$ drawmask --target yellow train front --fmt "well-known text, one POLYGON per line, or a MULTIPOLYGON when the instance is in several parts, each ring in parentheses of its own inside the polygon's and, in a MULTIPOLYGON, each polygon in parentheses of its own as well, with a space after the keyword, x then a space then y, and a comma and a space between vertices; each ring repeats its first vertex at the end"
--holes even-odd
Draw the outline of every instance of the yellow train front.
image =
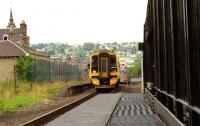
POLYGON ((119 61, 117 56, 114 52, 106 50, 102 50, 94 52, 90 57, 88 66, 89 68, 89 73, 91 82, 94 87, 98 89, 103 88, 114 88, 118 86, 120 82, 120 68, 119 61))

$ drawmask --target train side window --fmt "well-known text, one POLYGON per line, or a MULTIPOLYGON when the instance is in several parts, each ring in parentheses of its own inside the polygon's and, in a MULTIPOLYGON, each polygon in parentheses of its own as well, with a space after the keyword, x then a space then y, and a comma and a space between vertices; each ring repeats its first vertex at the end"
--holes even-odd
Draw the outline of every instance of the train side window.
POLYGON ((110 72, 117 72, 117 68, 116 57, 114 56, 110 56, 110 72))
POLYGON ((96 56, 92 56, 92 67, 91 71, 94 72, 98 72, 98 57, 96 56))

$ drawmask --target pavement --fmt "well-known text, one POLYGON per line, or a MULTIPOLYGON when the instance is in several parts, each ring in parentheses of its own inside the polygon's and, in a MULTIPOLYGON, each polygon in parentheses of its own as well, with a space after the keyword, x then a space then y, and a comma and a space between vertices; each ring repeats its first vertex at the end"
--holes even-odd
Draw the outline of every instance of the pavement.
POLYGON ((79 106, 69 111, 52 121, 45 125, 48 126, 106 126, 107 123, 113 112, 115 107, 121 96, 121 93, 118 93, 114 94, 100 94, 96 96, 85 102, 79 106))
POLYGON ((145 94, 139 93, 124 93, 121 97, 119 102, 116 108, 111 117, 107 126, 165 126, 165 124, 161 121, 156 112, 152 109, 150 104, 149 102, 144 95, 145 94))
POLYGON ((45 125, 50 126, 165 126, 165 125, 160 119, 156 112, 153 109, 144 94, 140 93, 110 93, 108 94, 99 94, 96 96, 85 102, 79 106, 69 111, 52 121, 45 125))

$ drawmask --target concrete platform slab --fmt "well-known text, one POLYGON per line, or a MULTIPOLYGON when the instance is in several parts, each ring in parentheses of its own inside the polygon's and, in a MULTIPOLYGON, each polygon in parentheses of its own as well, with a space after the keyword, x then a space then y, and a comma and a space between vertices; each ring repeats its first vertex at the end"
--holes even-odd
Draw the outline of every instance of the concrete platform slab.
POLYGON ((107 123, 121 95, 121 93, 116 93, 118 94, 100 94, 94 97, 88 101, 75 108, 68 112, 67 112, 54 120, 45 125, 48 126, 105 126, 107 123))
POLYGON ((122 95, 118 104, 116 108, 111 117, 107 126, 165 126, 156 113, 151 107, 150 103, 149 102, 144 95, 145 94, 137 93, 126 93, 122 95))

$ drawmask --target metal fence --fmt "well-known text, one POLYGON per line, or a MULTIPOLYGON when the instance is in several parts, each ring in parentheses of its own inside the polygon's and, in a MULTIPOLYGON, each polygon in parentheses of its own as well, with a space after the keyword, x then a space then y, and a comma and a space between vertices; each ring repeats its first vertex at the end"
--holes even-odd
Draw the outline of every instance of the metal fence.
POLYGON ((200 49, 200 0, 148 0, 147 14, 144 29, 144 42, 143 46, 144 56, 144 85, 146 89, 149 82, 154 85, 154 89, 153 93, 157 94, 157 98, 181 121, 186 124, 190 126, 194 126, 199 124, 200 116, 200 49))
MULTIPOLYGON (((70 64, 66 62, 57 61, 53 61, 37 59, 32 63, 32 66, 30 72, 31 82, 35 83, 36 82, 47 82, 51 83, 57 81, 65 81, 65 82, 73 80, 81 80, 81 69, 80 71, 79 66, 70 64)), ((15 73, 17 74, 15 78, 17 78, 17 81, 20 77, 20 76, 16 71, 15 73)))

